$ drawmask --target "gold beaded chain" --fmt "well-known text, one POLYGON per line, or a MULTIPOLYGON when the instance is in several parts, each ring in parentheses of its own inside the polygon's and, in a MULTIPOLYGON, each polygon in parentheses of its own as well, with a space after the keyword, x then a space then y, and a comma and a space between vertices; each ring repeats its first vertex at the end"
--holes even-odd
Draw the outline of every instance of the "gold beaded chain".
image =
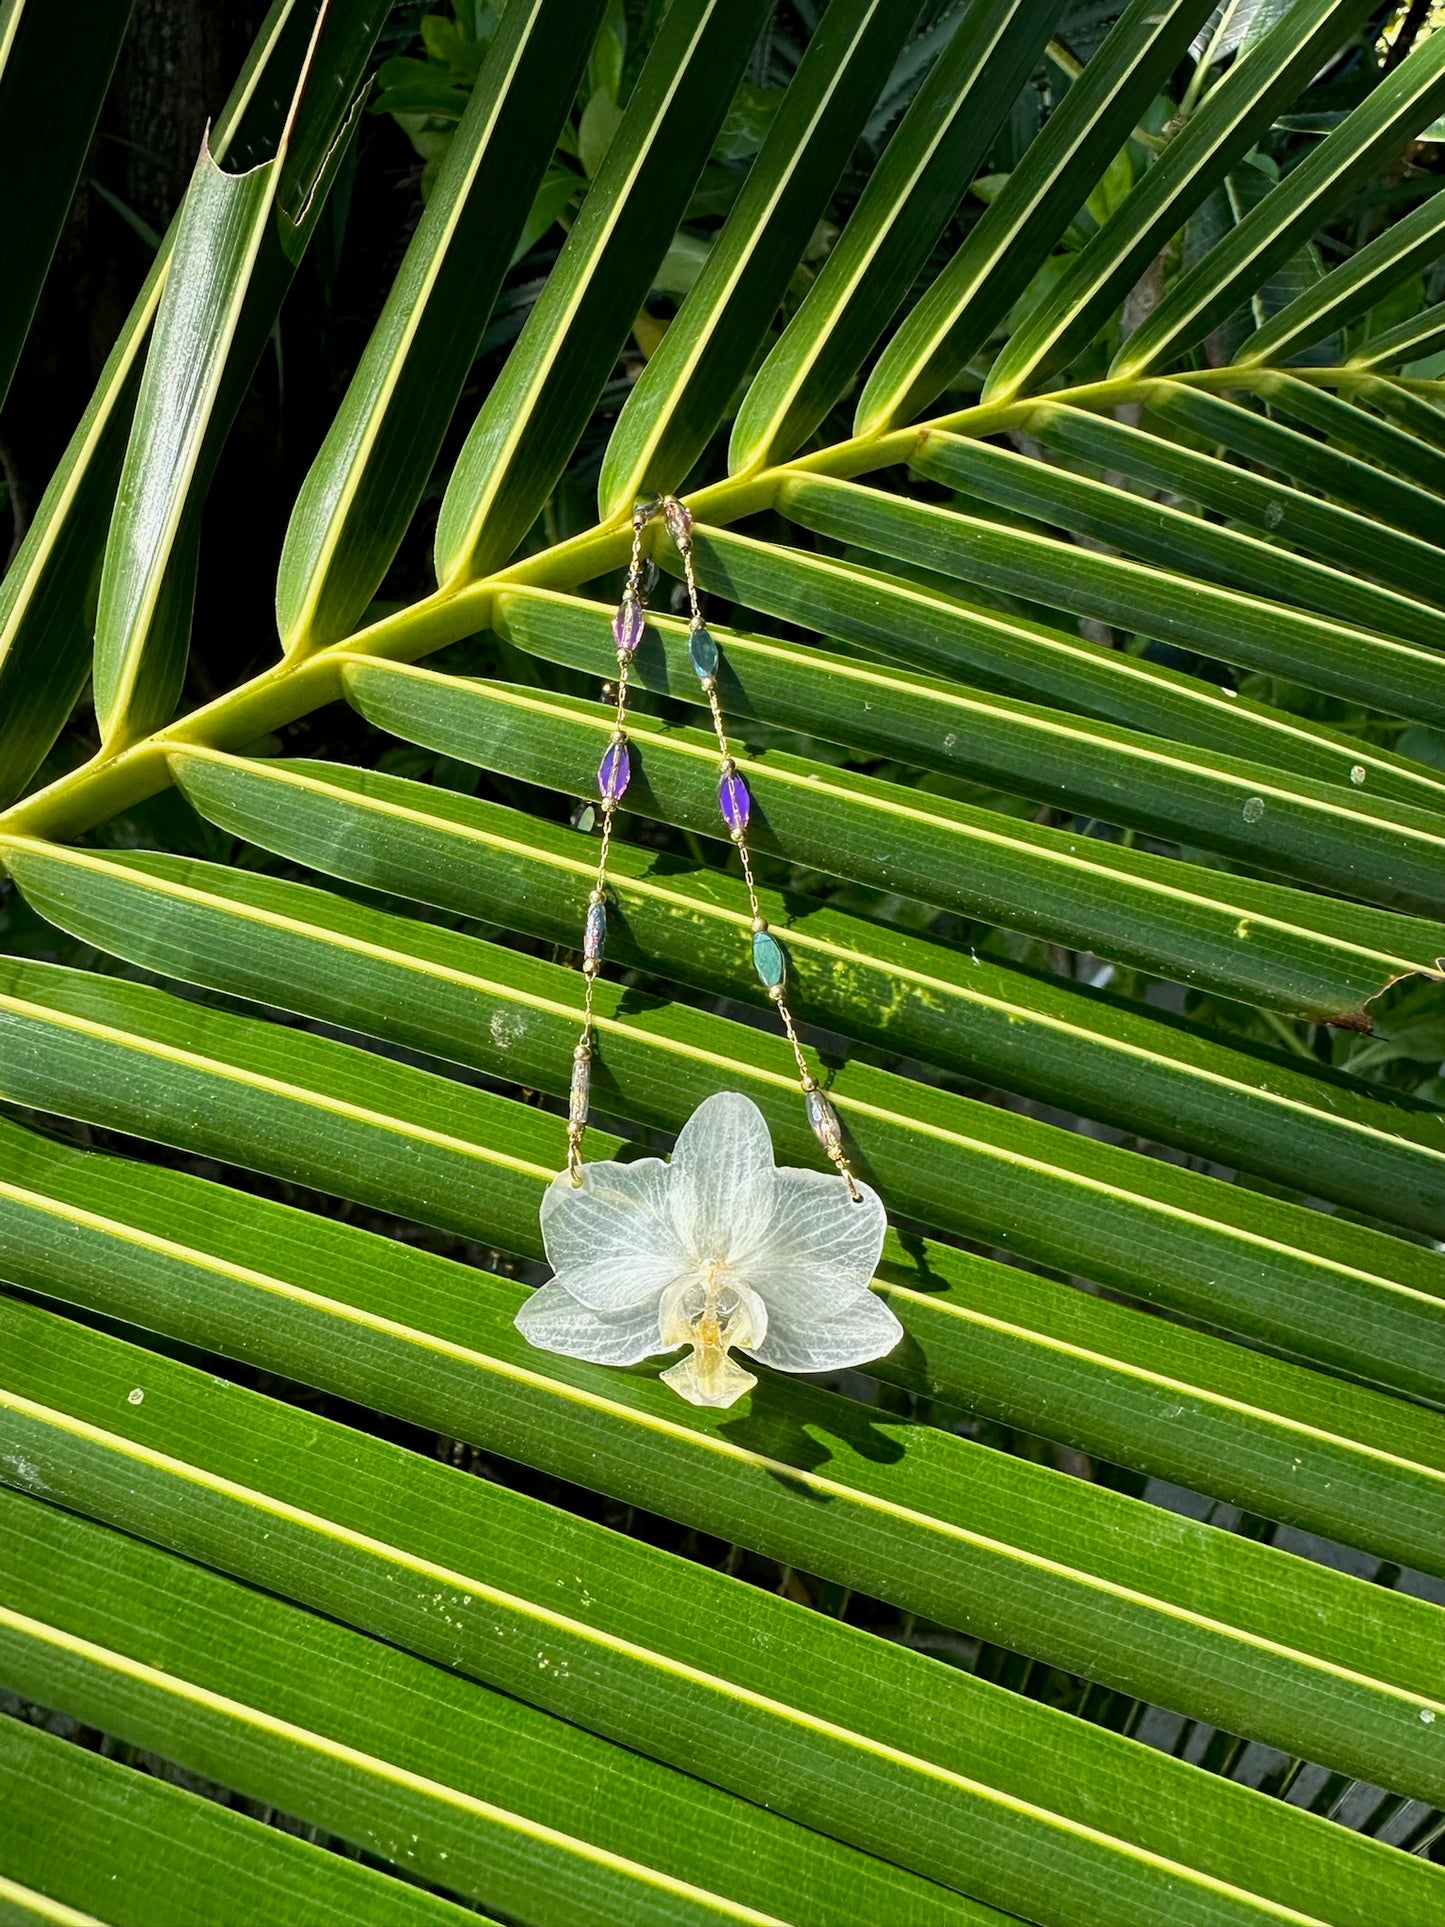
POLYGON ((583 1183, 582 1148, 586 1130, 595 1032, 594 997, 606 936, 607 869, 615 814, 632 774, 626 715, 630 664, 644 634, 646 602, 653 566, 643 553, 644 534, 660 515, 681 557, 690 611, 689 656, 708 703, 719 750, 719 809, 740 861, 751 910, 752 953, 755 970, 778 1014, 796 1062, 809 1125, 856 1201, 863 1198, 844 1147, 838 1114, 809 1069, 786 998, 787 954, 762 914, 746 837, 752 800, 730 749, 718 692, 719 651, 704 621, 694 564, 691 515, 684 503, 671 494, 639 500, 633 510, 631 556, 619 606, 612 624, 618 663, 614 728, 598 771, 601 829, 596 878, 588 901, 583 940, 584 1003, 581 1034, 574 1050, 568 1116, 568 1168, 574 1186, 583 1183))

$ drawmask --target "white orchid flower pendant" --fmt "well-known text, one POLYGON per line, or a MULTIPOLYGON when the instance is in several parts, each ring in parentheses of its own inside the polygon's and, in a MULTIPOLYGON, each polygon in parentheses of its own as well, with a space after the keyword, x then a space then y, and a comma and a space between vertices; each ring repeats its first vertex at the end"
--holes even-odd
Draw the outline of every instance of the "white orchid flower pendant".
POLYGON ((869 1289, 887 1224, 878 1195, 864 1185, 856 1203, 838 1175, 775 1166, 768 1126, 754 1102, 738 1093, 721 1093, 702 1102, 681 1132, 672 1158, 585 1164, 580 1186, 564 1171, 550 1184, 540 1212, 546 1252, 555 1274, 520 1310, 515 1323, 533 1346, 613 1366, 630 1364, 687 1344, 689 1354, 662 1374, 663 1381, 694 1405, 728 1407, 758 1382, 730 1356, 735 1349, 782 1372, 812 1372, 858 1365, 891 1351, 903 1333, 895 1314, 869 1289))

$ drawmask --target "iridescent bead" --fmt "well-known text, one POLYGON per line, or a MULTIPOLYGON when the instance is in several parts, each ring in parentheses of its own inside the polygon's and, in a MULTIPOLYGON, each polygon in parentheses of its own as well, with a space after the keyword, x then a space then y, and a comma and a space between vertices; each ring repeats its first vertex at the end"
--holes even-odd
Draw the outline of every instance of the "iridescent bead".
POLYGON ((584 927, 583 955, 586 960, 593 961, 600 959, 605 945, 607 922, 606 906, 602 903, 593 903, 588 909, 584 927))
POLYGON ((589 1103, 591 1062, 589 1054, 574 1055, 569 1097, 569 1122, 575 1126, 585 1125, 589 1103))
POLYGON ((752 939, 752 950, 754 965, 761 983, 770 990, 782 986, 785 981, 787 968, 786 955, 781 945, 768 930, 754 932, 752 939))
POLYGON ((619 654, 630 657, 635 652, 643 637, 644 629, 644 616, 640 604, 629 596, 623 600, 613 620, 612 627, 619 654))
POLYGON ((724 821, 734 835, 740 835, 746 828, 750 818, 751 800, 744 779, 733 770, 723 775, 718 788, 719 807, 724 821))
POLYGON ((716 676, 719 663, 719 655, 716 642, 705 628, 698 628, 690 631, 688 644, 691 663, 700 680, 705 681, 716 676))
POLYGON ((842 1132, 837 1113, 828 1098, 819 1090, 814 1089, 805 1093, 805 1109, 809 1125, 825 1150, 831 1154, 835 1148, 841 1145, 842 1132))
POLYGON ((664 505, 664 515, 667 527, 675 541, 680 541, 691 534, 693 527, 693 519, 685 504, 672 497, 664 505))
POLYGON ((604 802, 615 803, 626 791, 630 778, 630 758, 626 742, 614 742, 609 747, 599 765, 597 776, 600 794, 604 802))

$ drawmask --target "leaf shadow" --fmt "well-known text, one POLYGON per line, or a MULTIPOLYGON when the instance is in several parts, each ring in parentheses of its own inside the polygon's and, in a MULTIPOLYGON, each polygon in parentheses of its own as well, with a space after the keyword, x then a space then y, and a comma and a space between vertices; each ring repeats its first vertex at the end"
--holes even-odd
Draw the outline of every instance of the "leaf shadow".
POLYGON ((904 1457, 904 1446, 891 1432, 901 1422, 896 1418, 847 1401, 811 1385, 764 1374, 751 1394, 746 1412, 721 1421, 716 1429, 729 1441, 769 1461, 769 1474, 792 1492, 817 1504, 833 1503, 830 1495, 815 1488, 802 1474, 817 1472, 837 1459, 839 1444, 856 1457, 878 1464, 896 1463, 904 1457))

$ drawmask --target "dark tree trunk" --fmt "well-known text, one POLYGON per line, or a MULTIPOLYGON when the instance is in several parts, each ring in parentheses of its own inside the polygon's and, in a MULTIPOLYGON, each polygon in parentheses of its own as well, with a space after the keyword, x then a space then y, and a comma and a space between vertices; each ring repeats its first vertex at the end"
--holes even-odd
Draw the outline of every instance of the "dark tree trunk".
POLYGON ((208 121, 219 109, 236 66, 235 18, 246 11, 212 0, 135 0, 131 34, 120 74, 115 106, 124 117, 129 148, 126 158, 127 201, 157 232, 164 228, 185 190, 208 121))

